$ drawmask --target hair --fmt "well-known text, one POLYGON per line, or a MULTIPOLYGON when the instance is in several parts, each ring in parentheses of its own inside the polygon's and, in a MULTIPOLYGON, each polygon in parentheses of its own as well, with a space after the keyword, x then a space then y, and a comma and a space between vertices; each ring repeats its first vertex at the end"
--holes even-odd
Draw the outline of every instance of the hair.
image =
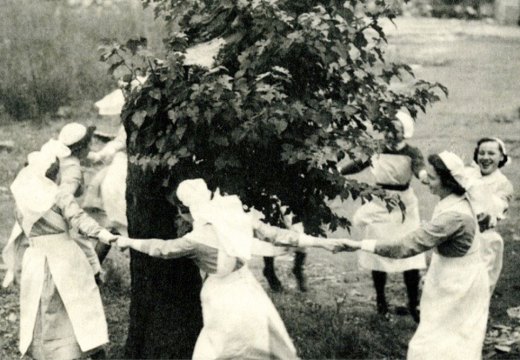
POLYGON ((96 128, 95 126, 89 126, 85 135, 82 139, 75 143, 69 146, 70 151, 72 156, 76 156, 86 147, 91 143, 94 132, 96 128))
POLYGON ((508 156, 504 153, 504 150, 502 146, 496 139, 488 137, 485 137, 478 140, 477 145, 474 150, 473 159, 475 163, 478 163, 478 155, 479 149, 481 144, 488 142, 493 142, 497 144, 500 151, 503 157, 503 158, 498 164, 498 168, 502 167, 506 164, 508 160, 508 156))
POLYGON ((453 193, 460 196, 464 194, 466 191, 455 179, 438 154, 433 154, 428 156, 428 161, 433 167, 435 171, 439 176, 442 185, 453 193))
POLYGON ((55 162, 52 163, 47 170, 45 174, 45 176, 49 179, 53 181, 55 181, 58 175, 59 171, 59 160, 60 159, 56 158, 55 162))

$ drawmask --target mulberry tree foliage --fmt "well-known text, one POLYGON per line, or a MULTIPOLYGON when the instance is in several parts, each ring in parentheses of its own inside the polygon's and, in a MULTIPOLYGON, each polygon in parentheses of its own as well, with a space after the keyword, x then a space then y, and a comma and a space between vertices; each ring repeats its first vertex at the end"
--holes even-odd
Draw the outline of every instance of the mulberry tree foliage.
POLYGON ((390 81, 414 74, 408 65, 385 62, 384 51, 387 40, 380 24, 381 19, 394 17, 390 6, 381 0, 365 3, 359 1, 229 0, 212 1, 198 0, 143 0, 143 6, 153 7, 157 18, 164 19, 171 30, 164 42, 167 51, 161 59, 146 51, 146 39, 131 39, 124 45, 106 44, 101 58, 110 64, 110 72, 134 79, 137 71, 146 71, 147 80, 129 96, 121 115, 128 135, 129 161, 163 177, 163 187, 172 190, 185 178, 203 177, 212 188, 239 195, 243 202, 262 211, 273 224, 281 218, 280 204, 285 205, 302 220, 308 233, 321 234, 326 227, 349 226, 348 220, 333 214, 326 201, 336 197, 369 200, 374 196, 386 200, 389 207, 402 204, 398 199, 387 196, 382 189, 344 178, 337 170, 337 164, 344 158, 375 154, 379 148, 378 134, 388 128, 398 109, 406 108, 414 118, 446 90, 442 85, 416 80, 406 92, 391 91, 390 81), (187 60, 186 49, 210 50, 221 44, 212 64, 206 67, 187 60))

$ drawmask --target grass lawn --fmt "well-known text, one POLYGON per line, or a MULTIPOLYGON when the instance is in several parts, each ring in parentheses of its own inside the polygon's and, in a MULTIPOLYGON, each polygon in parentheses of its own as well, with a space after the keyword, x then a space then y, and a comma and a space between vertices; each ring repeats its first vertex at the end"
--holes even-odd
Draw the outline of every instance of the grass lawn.
MULTIPOLYGON (((425 154, 446 149, 462 154, 469 162, 476 139, 485 136, 498 136, 506 141, 514 164, 503 170, 516 188, 520 190, 520 172, 514 170, 520 157, 520 121, 518 111, 520 104, 520 69, 518 62, 520 51, 520 29, 495 27, 488 25, 447 20, 419 19, 397 19, 397 30, 389 26, 389 54, 391 58, 403 60, 413 65, 417 78, 440 82, 449 88, 450 96, 420 117, 412 144, 420 147, 425 154)), ((374 297, 369 274, 358 270, 355 254, 333 254, 314 249, 309 254, 306 270, 309 278, 310 291, 304 294, 298 292, 291 273, 292 256, 285 256, 276 260, 278 271, 286 290, 280 294, 270 294, 287 327, 302 358, 397 359, 405 357, 407 344, 416 328, 410 317, 394 316, 388 321, 380 318, 375 314, 374 297)), ((16 149, 10 153, 0 152, 0 244, 7 239, 13 220, 13 204, 7 189, 28 152, 43 144, 65 121, 61 120, 41 127, 28 123, 14 123, 1 126, 0 140, 13 139, 16 143, 16 149)), ((497 336, 492 327, 498 324, 512 327, 511 334, 519 322, 507 316, 507 308, 520 306, 520 272, 517 267, 520 259, 519 214, 519 196, 515 195, 508 217, 499 227, 505 241, 504 269, 491 305, 490 335, 497 336)), ((126 332, 128 304, 128 275, 125 270, 116 270, 126 265, 126 257, 115 253, 109 265, 111 282, 102 289, 111 335, 109 358, 121 358, 126 332)), ((0 359, 17 359, 18 294, 16 289, 0 289, 0 359)), ((391 307, 406 303, 404 285, 400 274, 390 275, 387 286, 391 307)), ((420 203, 422 218, 429 218, 436 200, 422 185, 414 184, 420 203)), ((520 349, 515 342, 504 352, 494 351, 494 341, 486 345, 484 356, 493 359, 520 358, 520 349)), ((261 259, 255 259, 250 266, 265 287, 265 282, 261 275, 261 259)), ((332 206, 350 215, 354 209, 351 205, 332 202, 332 206)), ((99 123, 106 130, 115 128, 116 122, 99 123)), ((93 118, 81 120, 86 123, 99 122, 93 118)), ((339 232, 333 236, 347 235, 339 232)))

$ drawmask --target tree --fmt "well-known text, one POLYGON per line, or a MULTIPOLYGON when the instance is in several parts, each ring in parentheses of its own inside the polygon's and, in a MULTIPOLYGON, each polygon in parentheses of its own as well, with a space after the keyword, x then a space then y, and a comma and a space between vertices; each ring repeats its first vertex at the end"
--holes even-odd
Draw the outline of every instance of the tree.
MULTIPOLYGON (((262 211, 270 223, 280 225, 285 205, 303 221, 306 233, 323 236, 327 230, 350 226, 349 220, 332 213, 326 202, 336 197, 369 200, 374 196, 384 199, 390 208, 401 204, 398 198, 390 197, 380 188, 346 179, 338 173, 337 164, 344 158, 375 154, 380 147, 379 133, 387 129, 397 110, 405 107, 414 118, 432 102, 439 100, 439 90, 448 93, 442 85, 417 80, 404 92, 393 91, 389 85, 393 80, 414 75, 407 64, 386 63, 384 57, 386 38, 380 23, 381 18, 394 18, 391 8, 382 0, 365 3, 355 0, 340 1, 240 0, 143 0, 144 6, 153 6, 157 17, 164 19, 172 30, 165 41, 166 55, 161 59, 146 51, 146 39, 131 39, 124 45, 106 44, 102 58, 112 65, 109 70, 133 79, 137 69, 146 69, 148 80, 127 99, 122 118, 128 137, 129 172, 127 192, 129 236, 171 238, 182 235, 186 228, 176 210, 178 203, 172 193, 182 179, 203 177, 211 188, 239 195, 243 202, 262 211), (214 61, 205 66, 186 60, 194 48, 210 50, 216 48, 214 61)), ((132 283, 131 322, 127 347, 127 356, 142 357, 172 355, 167 348, 155 351, 154 347, 161 335, 168 337, 173 325, 177 325, 174 308, 186 296, 192 301, 200 287, 192 265, 186 260, 170 263, 132 253, 132 283), (167 299, 158 306, 155 300, 166 295, 167 299), (190 280, 186 282, 181 274, 189 273, 190 280), (189 289, 190 295, 180 295, 189 289)), ((200 317, 192 307, 193 320, 182 323, 200 326, 200 317)))

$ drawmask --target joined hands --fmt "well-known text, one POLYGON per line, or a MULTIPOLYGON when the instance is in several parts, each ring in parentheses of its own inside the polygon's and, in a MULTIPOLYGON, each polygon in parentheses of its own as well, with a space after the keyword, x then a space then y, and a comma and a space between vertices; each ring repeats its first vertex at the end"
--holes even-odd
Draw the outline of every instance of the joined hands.
POLYGON ((361 244, 360 242, 348 239, 324 239, 319 242, 323 242, 319 246, 331 252, 335 253, 344 251, 351 252, 361 249, 361 244))

